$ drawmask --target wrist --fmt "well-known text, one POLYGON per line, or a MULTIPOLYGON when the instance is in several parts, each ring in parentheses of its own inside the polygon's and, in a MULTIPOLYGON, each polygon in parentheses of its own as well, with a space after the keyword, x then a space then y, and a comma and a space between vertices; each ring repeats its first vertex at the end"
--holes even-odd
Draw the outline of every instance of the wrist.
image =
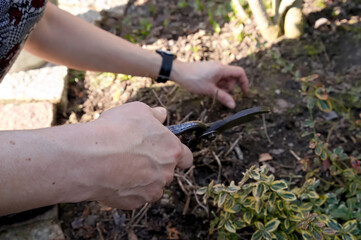
POLYGON ((170 76, 170 80, 175 82, 180 83, 181 76, 182 72, 182 68, 184 64, 184 62, 178 60, 174 60, 173 62, 173 66, 170 76))
POLYGON ((53 154, 56 159, 53 159, 54 165, 52 169, 54 171, 52 175, 58 180, 54 181, 57 188, 56 194, 58 194, 57 198, 59 203, 73 202, 77 202, 89 200, 92 195, 92 190, 91 186, 94 172, 93 160, 94 156, 94 146, 92 146, 95 134, 93 132, 91 127, 87 126, 91 123, 81 123, 79 124, 75 124, 51 128, 52 132, 48 140, 55 139, 54 144, 49 148, 54 148, 53 154))

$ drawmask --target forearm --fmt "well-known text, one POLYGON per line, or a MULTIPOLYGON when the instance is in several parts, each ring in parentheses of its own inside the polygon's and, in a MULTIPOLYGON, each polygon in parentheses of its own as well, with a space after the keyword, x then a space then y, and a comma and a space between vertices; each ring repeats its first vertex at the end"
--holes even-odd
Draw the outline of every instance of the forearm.
POLYGON ((121 73, 139 76, 157 77, 161 64, 161 58, 158 54, 140 47, 90 24, 58 8, 49 2, 43 17, 29 37, 25 47, 30 52, 52 62, 65 65, 74 69, 121 73))
POLYGON ((81 182, 86 175, 83 171, 82 164, 84 154, 79 152, 84 141, 76 134, 82 126, 79 124, 73 125, 35 130, 19 131, 10 131, 0 132, 0 206, 0 215, 16 212, 63 202, 77 202, 88 198, 86 188, 81 182))

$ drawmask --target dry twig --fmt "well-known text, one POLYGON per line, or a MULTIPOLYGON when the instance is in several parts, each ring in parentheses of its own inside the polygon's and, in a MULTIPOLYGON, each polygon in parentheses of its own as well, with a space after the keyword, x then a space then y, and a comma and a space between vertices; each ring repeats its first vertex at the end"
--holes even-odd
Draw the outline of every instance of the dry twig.
POLYGON ((217 183, 221 182, 220 181, 221 176, 222 166, 221 162, 219 158, 215 153, 216 152, 212 151, 212 154, 216 161, 219 167, 218 172, 217 179, 217 183))
POLYGON ((263 125, 266 136, 267 139, 270 144, 274 144, 273 143, 270 138, 268 134, 267 127, 265 119, 265 115, 263 113, 262 115, 263 125))

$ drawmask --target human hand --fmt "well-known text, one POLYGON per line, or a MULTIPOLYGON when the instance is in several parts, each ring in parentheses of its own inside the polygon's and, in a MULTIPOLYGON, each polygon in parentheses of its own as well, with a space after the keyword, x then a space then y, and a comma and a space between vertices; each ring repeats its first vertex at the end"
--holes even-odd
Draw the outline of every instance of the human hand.
POLYGON ((183 168, 187 168, 191 166, 193 157, 191 151, 179 141, 180 140, 161 124, 166 119, 166 112, 164 108, 151 108, 144 104, 138 102, 136 103, 131 103, 111 109, 105 112, 95 121, 91 123, 91 128, 96 132, 93 140, 97 142, 91 155, 93 159, 91 182, 87 183, 91 186, 91 200, 97 200, 109 206, 125 209, 134 209, 148 202, 152 202, 158 200, 162 195, 164 186, 172 181, 175 167, 183 168))
POLYGON ((234 87, 238 82, 242 90, 246 95, 248 92, 248 80, 243 68, 236 66, 224 65, 220 63, 212 61, 206 62, 197 62, 191 63, 176 61, 175 60, 170 78, 174 81, 178 83, 190 92, 198 94, 203 94, 213 96, 217 96, 217 99, 223 104, 230 108, 235 108, 235 102, 233 98, 229 93, 234 87))

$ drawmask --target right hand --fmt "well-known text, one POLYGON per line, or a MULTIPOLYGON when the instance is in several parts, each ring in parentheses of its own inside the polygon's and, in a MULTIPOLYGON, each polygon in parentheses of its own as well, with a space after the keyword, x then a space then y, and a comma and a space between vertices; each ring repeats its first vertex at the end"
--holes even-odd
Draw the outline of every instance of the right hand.
POLYGON ((140 102, 135 102, 116 107, 102 113, 98 119, 90 123, 94 138, 90 141, 96 141, 94 149, 90 149, 91 155, 92 170, 89 185, 91 188, 90 200, 97 200, 109 206, 124 209, 133 209, 139 207, 145 203, 156 201, 162 196, 164 186, 172 181, 175 167, 183 168, 189 168, 192 164, 193 157, 191 151, 179 141, 179 139, 166 128, 162 124, 166 117, 166 110, 163 108, 152 108, 140 102))

